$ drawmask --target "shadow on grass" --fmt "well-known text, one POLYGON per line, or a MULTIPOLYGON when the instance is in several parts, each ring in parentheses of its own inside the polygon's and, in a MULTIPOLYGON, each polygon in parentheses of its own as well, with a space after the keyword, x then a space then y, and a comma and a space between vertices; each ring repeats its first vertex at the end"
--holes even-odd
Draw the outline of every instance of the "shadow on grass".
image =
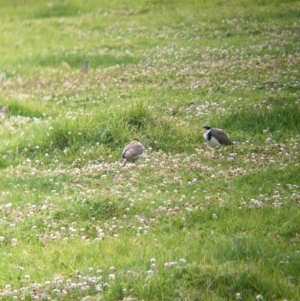
POLYGON ((43 18, 60 17, 68 17, 73 16, 80 15, 81 11, 80 8, 73 4, 61 2, 62 3, 50 3, 43 8, 33 14, 33 18, 39 19, 43 18))
POLYGON ((103 221, 109 220, 116 216, 120 216, 120 211, 118 207, 117 203, 107 199, 103 199, 101 200, 89 201, 83 202, 80 200, 75 200, 66 204, 63 209, 55 212, 53 217, 57 221, 62 221, 69 218, 70 216, 74 216, 78 219, 88 221, 94 218, 98 220, 105 220, 103 221))
MULTIPOLYGON (((283 297, 284 293, 282 287, 276 286, 272 279, 263 279, 259 273, 247 271, 230 271, 226 272, 218 271, 215 267, 210 269, 194 267, 194 268, 185 270, 182 274, 178 274, 179 278, 183 278, 189 290, 197 287, 199 291, 204 294, 209 292, 209 295, 214 294, 225 300, 236 300, 237 293, 241 295, 243 300, 254 300, 256 295, 262 294, 267 299, 272 297, 275 292, 277 297, 283 297)), ((195 299, 199 301, 203 299, 195 299)))
POLYGON ((52 67, 57 68, 61 67, 63 62, 68 64, 72 68, 78 69, 82 67, 83 64, 86 59, 89 61, 91 69, 104 68, 117 65, 123 65, 134 64, 138 63, 138 59, 134 57, 127 55, 120 55, 116 56, 111 54, 103 54, 99 55, 95 54, 88 56, 82 53, 71 54, 67 53, 63 53, 59 54, 55 54, 47 55, 36 57, 32 59, 32 65, 38 65, 42 67, 52 67))
POLYGON ((43 116, 43 112, 36 107, 33 106, 33 104, 21 103, 22 102, 15 100, 17 101, 13 101, 9 102, 8 109, 9 107, 9 115, 20 116, 34 118, 42 118, 43 116))

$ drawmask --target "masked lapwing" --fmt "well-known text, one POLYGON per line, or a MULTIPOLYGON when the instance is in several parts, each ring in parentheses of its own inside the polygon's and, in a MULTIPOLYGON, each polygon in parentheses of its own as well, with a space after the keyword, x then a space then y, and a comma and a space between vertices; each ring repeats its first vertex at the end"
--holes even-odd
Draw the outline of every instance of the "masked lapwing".
POLYGON ((219 147, 223 145, 231 145, 232 143, 230 139, 228 137, 223 130, 216 128, 212 128, 208 126, 205 126, 203 132, 204 132, 203 136, 206 141, 208 145, 214 148, 219 147))
POLYGON ((126 145, 124 149, 123 148, 122 157, 124 159, 126 159, 123 165, 124 167, 127 162, 135 163, 133 162, 135 162, 142 157, 145 149, 143 145, 141 144, 137 138, 134 138, 132 142, 130 144, 126 145))
POLYGON ((85 60, 84 64, 81 69, 81 72, 86 73, 88 72, 90 68, 89 61, 87 60, 85 60))
POLYGON ((4 106, 0 111, 0 116, 3 120, 4 119, 8 118, 9 108, 8 106, 4 106))

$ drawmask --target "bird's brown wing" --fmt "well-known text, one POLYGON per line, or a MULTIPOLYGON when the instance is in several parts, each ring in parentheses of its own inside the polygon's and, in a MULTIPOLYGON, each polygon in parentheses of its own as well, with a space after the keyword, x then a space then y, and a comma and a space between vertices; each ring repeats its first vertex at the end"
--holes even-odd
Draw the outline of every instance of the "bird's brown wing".
POLYGON ((213 128, 211 133, 213 137, 214 136, 220 143, 220 144, 227 145, 231 145, 232 143, 231 141, 223 130, 217 128, 213 128))
POLYGON ((140 144, 130 144, 126 146, 125 147, 122 154, 122 158, 128 158, 136 156, 143 154, 144 150, 143 146, 140 144))

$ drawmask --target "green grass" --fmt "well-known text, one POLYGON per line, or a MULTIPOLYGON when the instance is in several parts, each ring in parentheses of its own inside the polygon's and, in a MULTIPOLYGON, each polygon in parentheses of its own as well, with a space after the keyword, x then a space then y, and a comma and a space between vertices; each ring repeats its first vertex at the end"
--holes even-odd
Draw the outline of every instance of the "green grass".
POLYGON ((43 1, 0 1, 0 29, 2 33, 0 44, 0 108, 8 106, 8 114, 0 113, 0 300, 94 300, 213 301, 244 300, 299 300, 300 241, 299 210, 300 198, 299 179, 300 113, 299 76, 299 28, 300 2, 259 0, 245 1, 157 1, 43 1), (201 129, 206 125, 223 128, 234 143, 219 150, 211 150, 204 142, 201 129), (124 146, 136 137, 144 144, 147 154, 134 165, 122 166, 121 154, 124 146), (86 59, 90 61, 89 73, 79 72, 86 59))

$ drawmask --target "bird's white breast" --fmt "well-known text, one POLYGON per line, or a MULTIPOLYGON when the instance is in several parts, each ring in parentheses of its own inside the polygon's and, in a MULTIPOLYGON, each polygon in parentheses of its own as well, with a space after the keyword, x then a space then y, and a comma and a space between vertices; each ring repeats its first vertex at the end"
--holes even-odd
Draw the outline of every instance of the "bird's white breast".
POLYGON ((212 136, 211 137, 210 141, 208 138, 208 134, 210 133, 211 129, 207 131, 203 134, 203 136, 209 146, 214 147, 216 147, 221 146, 221 145, 217 139, 212 136))
POLYGON ((207 140, 207 144, 211 146, 212 147, 217 147, 222 145, 217 141, 219 140, 217 140, 213 137, 211 137, 211 140, 207 140))

